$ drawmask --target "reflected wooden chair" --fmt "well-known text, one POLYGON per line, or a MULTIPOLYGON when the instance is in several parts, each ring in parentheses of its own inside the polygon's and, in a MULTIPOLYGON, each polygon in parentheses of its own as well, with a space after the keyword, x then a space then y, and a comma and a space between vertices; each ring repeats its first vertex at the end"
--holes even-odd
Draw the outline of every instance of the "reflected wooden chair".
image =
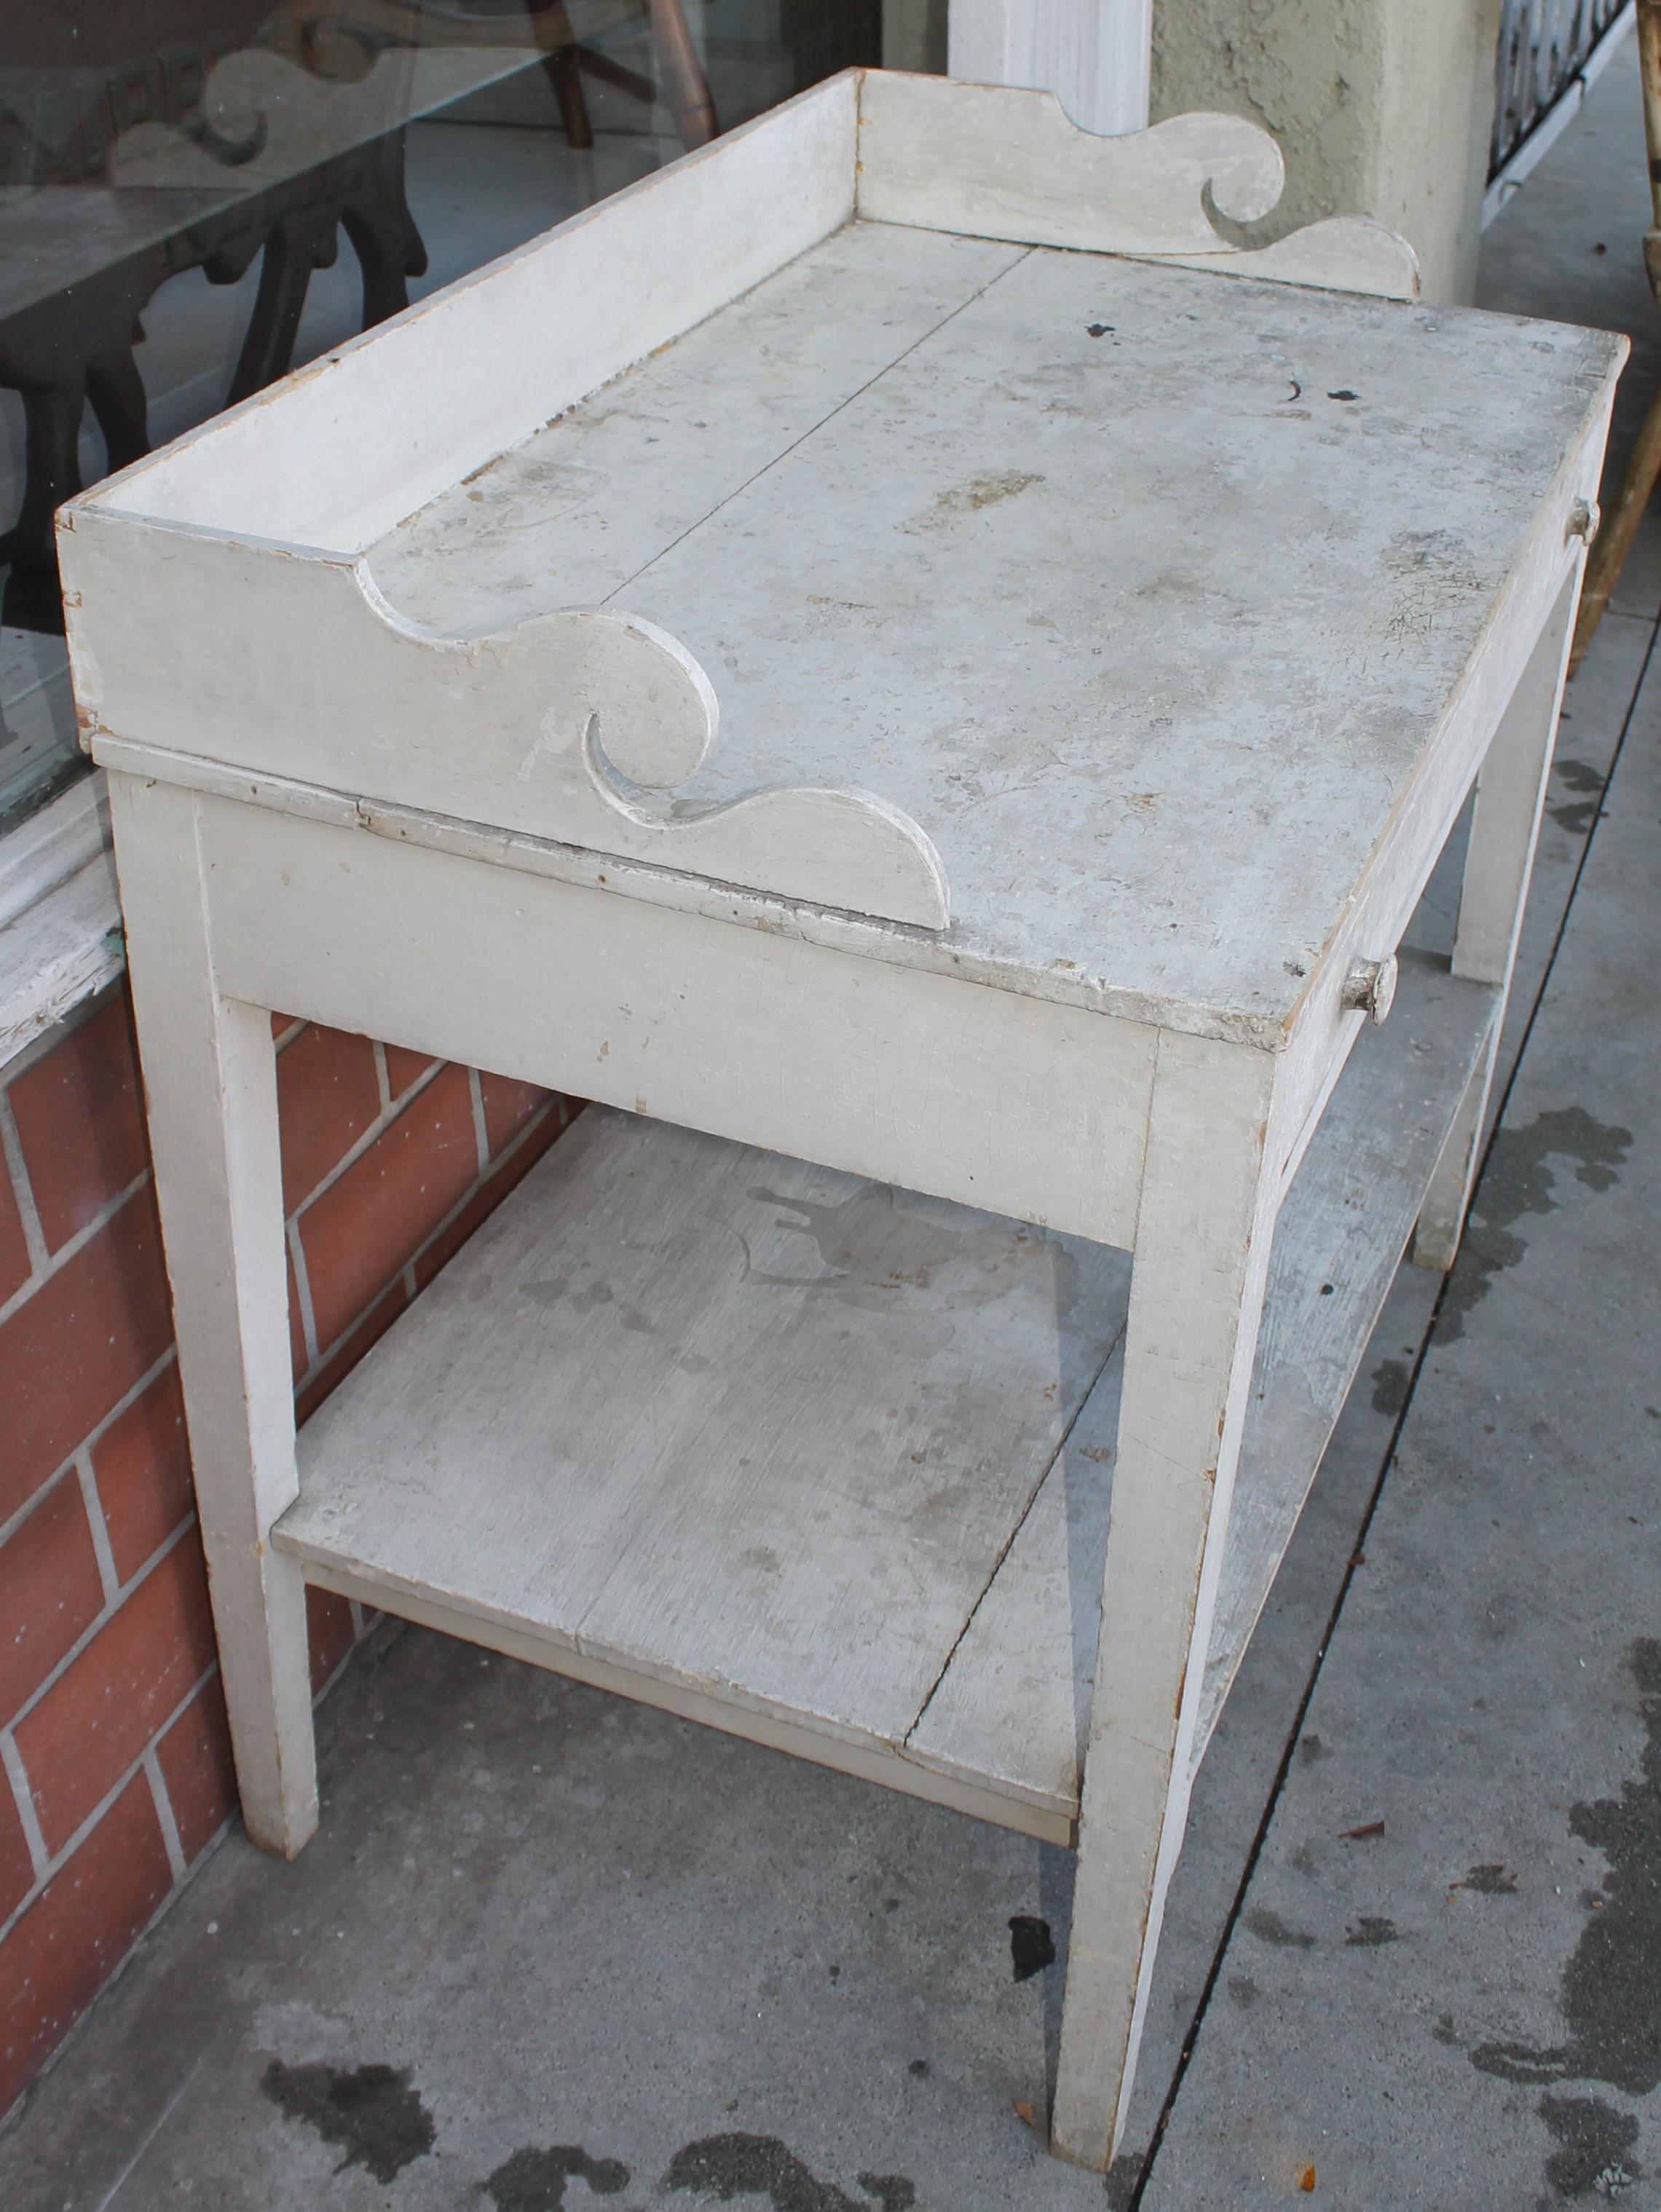
POLYGON ((712 97, 680 0, 587 0, 573 14, 563 0, 496 0, 472 7, 459 0, 337 0, 321 8, 315 0, 288 0, 285 27, 266 40, 289 48, 319 74, 335 74, 350 64, 340 51, 342 45, 535 48, 543 58, 570 146, 581 151, 593 147, 593 132, 581 85, 584 75, 618 88, 649 106, 662 101, 674 117, 678 135, 689 150, 717 135, 718 124, 712 97), (624 64, 593 41, 605 32, 632 21, 649 28, 656 78, 624 64))
MULTIPOLYGON (((1572 675, 1586 653, 1618 580, 1661 469, 1661 389, 1658 389, 1640 426, 1615 504, 1604 520, 1590 556, 1568 665, 1572 675)), ((1637 0, 1637 21, 1652 219, 1642 241, 1646 270, 1658 307, 1661 307, 1661 0, 1637 0)))

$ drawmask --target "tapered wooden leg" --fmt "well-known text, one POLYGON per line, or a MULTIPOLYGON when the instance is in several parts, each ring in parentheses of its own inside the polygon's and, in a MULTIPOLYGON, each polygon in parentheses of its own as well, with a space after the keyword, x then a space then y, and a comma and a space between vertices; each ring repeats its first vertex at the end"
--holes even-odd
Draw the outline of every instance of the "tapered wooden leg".
POLYGON ((1479 774, 1452 960, 1455 975, 1498 987, 1500 994, 1489 1037, 1443 1148, 1415 1228, 1411 1255, 1415 1263, 1445 1272, 1457 1256, 1473 1183, 1550 765, 1575 611, 1579 565, 1567 579, 1501 718, 1479 774))
POLYGON ((108 355, 88 365, 87 393, 104 438, 109 471, 125 467, 149 453, 147 395, 131 345, 113 349, 108 355))
POLYGON ((289 368, 312 274, 316 268, 331 265, 337 246, 335 216, 327 210, 303 210, 282 221, 267 237, 263 248, 260 278, 248 330, 227 395, 226 406, 235 404, 285 374, 289 368))
POLYGON ((255 1843, 285 1857, 296 1853, 315 1829, 318 1816, 303 1575, 297 1563, 271 1552, 269 1528, 297 1493, 273 1043, 268 1012, 222 998, 215 987, 196 835, 197 799, 185 790, 113 772, 108 779, 117 860, 197 1494, 245 1825, 255 1843))
POLYGON ((664 97, 676 116, 678 132, 688 150, 708 143, 716 135, 719 128, 711 93, 692 39, 681 0, 649 0, 650 18, 664 97))
POLYGON ((1268 1267, 1275 1194, 1263 1163, 1273 1077, 1273 1056, 1240 1046, 1167 1034, 1160 1038, 1139 1212, 1093 1703, 1084 1774, 1074 1899, 1051 2141, 1058 2154, 1092 2169, 1109 2165, 1124 2122, 1165 1900, 1186 1822, 1191 1749, 1268 1267))
POLYGON ((1661 469, 1661 392, 1657 392, 1644 416, 1614 509, 1605 516, 1591 554, 1570 659, 1571 671, 1577 668, 1587 650, 1618 580, 1661 469))
POLYGON ((408 280, 426 273, 428 253, 406 201, 405 135, 401 131, 386 135, 363 154, 363 174, 344 206, 341 219, 360 265, 362 284, 362 328, 366 331, 409 306, 408 280))
POLYGON ((545 56, 545 68, 556 97, 569 145, 574 150, 587 151, 593 148, 593 131, 581 86, 579 52, 575 44, 554 49, 545 56))
POLYGON ((56 553, 53 540, 53 517, 58 506, 82 489, 78 444, 85 398, 82 376, 66 372, 63 381, 53 386, 25 387, 21 394, 25 419, 25 492, 16 523, 8 539, 7 556, 17 568, 36 574, 55 574, 56 553))

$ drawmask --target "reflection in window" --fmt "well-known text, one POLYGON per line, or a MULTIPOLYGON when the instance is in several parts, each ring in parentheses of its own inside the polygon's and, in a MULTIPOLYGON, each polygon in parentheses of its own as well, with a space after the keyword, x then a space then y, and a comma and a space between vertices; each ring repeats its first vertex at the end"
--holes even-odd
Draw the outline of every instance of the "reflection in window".
POLYGON ((0 830, 78 772, 52 541, 52 511, 72 492, 397 310, 839 68, 880 58, 881 0, 0 0, 0 830))

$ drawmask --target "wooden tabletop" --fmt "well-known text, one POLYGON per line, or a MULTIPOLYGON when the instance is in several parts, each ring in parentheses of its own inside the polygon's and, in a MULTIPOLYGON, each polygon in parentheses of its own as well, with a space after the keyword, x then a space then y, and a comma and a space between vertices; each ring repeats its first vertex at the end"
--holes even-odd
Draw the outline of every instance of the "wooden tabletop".
POLYGON ((1147 1014, 1205 1006, 1259 1024, 1287 1017, 1435 732, 1547 495, 1620 364, 1620 340, 1603 333, 862 222, 852 224, 420 512, 371 550, 375 579, 399 611, 450 634, 478 634, 551 606, 610 605, 661 623, 704 664, 721 698, 721 731, 683 805, 728 799, 768 782, 855 784, 903 808, 934 839, 952 885, 951 945, 971 969, 1029 988, 1057 972, 1147 1014))

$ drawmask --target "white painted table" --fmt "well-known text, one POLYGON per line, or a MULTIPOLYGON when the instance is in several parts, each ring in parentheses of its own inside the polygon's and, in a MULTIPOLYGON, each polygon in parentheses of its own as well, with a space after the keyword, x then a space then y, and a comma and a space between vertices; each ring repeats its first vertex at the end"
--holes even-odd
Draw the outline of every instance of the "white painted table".
POLYGON ((1457 1244, 1515 944, 1621 339, 1359 295, 1414 289, 1408 250, 1369 224, 1323 224, 1257 256, 1224 247, 1202 203, 1250 217, 1279 189, 1273 146, 1240 121, 1190 117, 1124 141, 1084 137, 1045 95, 851 72, 610 202, 82 499, 62 519, 76 691, 110 788, 189 1419, 246 1826, 270 1849, 297 1851, 317 1821, 302 1595, 307 1580, 780 1747, 1080 1849, 1053 2143, 1100 2166, 1118 2130, 1190 1782, 1402 1249, 1446 1267, 1457 1244), (599 1100, 296 1439, 291 1413, 271 1007, 599 1100), (1475 782, 1476 799, 1452 961, 1403 951, 1395 1012, 1374 1030, 1415 901, 1475 782))

